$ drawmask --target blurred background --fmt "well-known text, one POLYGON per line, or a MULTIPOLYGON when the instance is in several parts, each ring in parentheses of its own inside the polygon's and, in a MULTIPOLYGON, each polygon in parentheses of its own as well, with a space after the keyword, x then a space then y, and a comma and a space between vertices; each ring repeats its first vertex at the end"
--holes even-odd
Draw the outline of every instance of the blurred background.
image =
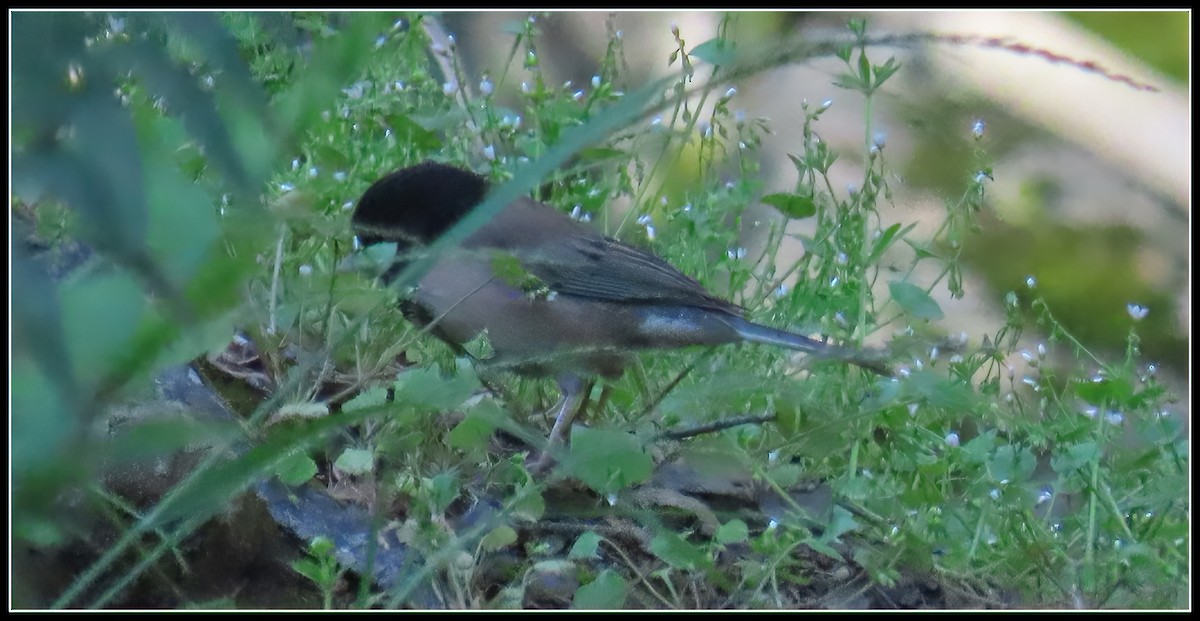
MULTIPOLYGON (((970 269, 963 299, 952 299, 943 286, 933 292, 947 315, 943 327, 950 333, 964 331, 975 341, 1002 321, 1004 294, 1024 291, 1030 275, 1058 318, 1088 344, 1112 356, 1121 356, 1132 324, 1131 304, 1150 310, 1137 326, 1145 355, 1165 369, 1178 393, 1186 394, 1190 313, 1189 243, 1191 144, 1188 61, 1190 14, 1184 11, 1118 12, 899 11, 895 12, 740 13, 730 37, 743 42, 795 38, 818 40, 844 35, 848 18, 865 17, 872 37, 931 33, 964 39, 998 37, 1007 44, 1027 46, 1028 52, 956 42, 873 49, 875 59, 893 55, 904 67, 876 98, 870 140, 885 142, 884 154, 895 171, 893 208, 880 208, 884 220, 937 223, 945 201, 956 201, 964 185, 962 162, 977 148, 985 150, 993 171, 982 232, 967 244, 970 269), (971 129, 978 120, 984 123, 984 137, 976 142, 971 129)), ((799 144, 803 103, 833 102, 816 129, 842 155, 830 173, 845 188, 861 177, 865 151, 863 98, 831 85, 843 65, 832 57, 771 70, 737 85, 737 105, 749 118, 768 117, 773 132, 761 147, 765 192, 791 191, 797 174, 785 154, 799 144)), ((715 36, 722 12, 564 12, 538 16, 544 33, 542 70, 557 80, 586 84, 604 50, 608 18, 623 32, 634 83, 668 74, 674 24, 693 45, 715 36)), ((509 67, 496 66, 512 44, 502 25, 525 14, 461 12, 442 16, 470 76, 505 73, 522 75, 520 58, 509 67)), ((679 184, 687 184, 688 170, 675 170, 679 184)), ((802 232, 806 221, 794 220, 790 232, 802 232)), ((772 208, 762 208, 761 218, 780 217, 772 208)), ((797 241, 789 252, 804 252, 797 241)))

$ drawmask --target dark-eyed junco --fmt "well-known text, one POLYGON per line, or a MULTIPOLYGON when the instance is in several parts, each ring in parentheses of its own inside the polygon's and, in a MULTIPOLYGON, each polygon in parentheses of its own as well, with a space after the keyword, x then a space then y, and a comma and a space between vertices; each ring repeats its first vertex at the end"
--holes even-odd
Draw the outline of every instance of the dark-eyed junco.
MULTIPOLYGON (((527 374, 557 377, 565 396, 549 441, 560 442, 567 433, 584 377, 617 378, 636 350, 754 341, 850 362, 883 374, 887 366, 858 352, 747 321, 740 307, 710 294, 697 282, 655 255, 603 235, 589 226, 532 199, 522 198, 511 203, 454 249, 441 254, 420 280, 405 307, 406 315, 456 347, 475 339, 484 329, 495 355, 485 364, 527 374), (498 275, 496 267, 507 258, 514 259, 539 285, 533 288, 498 275)), ((398 263, 447 231, 485 198, 489 183, 476 173, 441 163, 427 162, 393 172, 374 183, 360 198, 352 218, 353 229, 363 246, 384 242, 396 242, 398 263)), ((397 265, 383 274, 385 280, 393 279, 403 265, 397 265)))

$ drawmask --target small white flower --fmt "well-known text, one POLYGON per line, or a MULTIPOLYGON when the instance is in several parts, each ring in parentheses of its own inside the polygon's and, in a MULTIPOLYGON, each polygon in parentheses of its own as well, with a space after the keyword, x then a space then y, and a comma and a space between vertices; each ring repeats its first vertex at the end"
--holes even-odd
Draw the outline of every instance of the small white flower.
POLYGON ((493 93, 494 87, 493 83, 489 79, 485 77, 481 81, 479 85, 479 89, 481 94, 485 96, 491 95, 493 93))
POLYGON ((448 96, 450 96, 456 93, 458 89, 458 85, 455 81, 451 80, 444 83, 442 87, 443 93, 448 96))
POLYGON ((381 35, 377 37, 374 43, 375 48, 379 48, 386 44, 387 40, 387 35, 381 35))
POLYGON ((495 150, 493 145, 486 145, 482 150, 484 158, 489 161, 494 161, 495 157, 495 150))
POLYGON ((308 175, 310 178, 318 176, 319 172, 317 167, 310 167, 308 170, 308 175))
POLYGON ((598 88, 601 84, 601 77, 598 75, 594 75, 591 79, 591 84, 593 88, 598 88))
POLYGON ((887 141, 887 136, 886 132, 881 131, 875 133, 873 137, 873 146, 883 149, 886 145, 887 141))
POLYGON ((1127 306, 1127 311, 1129 315, 1133 320, 1138 321, 1146 317, 1149 312, 1149 308, 1145 306, 1135 303, 1129 303, 1127 306))
POLYGON ((313 270, 312 266, 308 264, 302 264, 298 270, 299 274, 306 277, 311 275, 313 270))
POLYGON ((957 433, 952 431, 945 435, 945 440, 946 444, 951 447, 956 447, 960 446, 960 439, 957 433))
POLYGON ((1027 287, 1031 289, 1036 288, 1037 283, 1034 276, 1031 275, 1026 277, 1025 283, 1027 287))
POLYGON ((985 121, 981 120, 975 120, 972 124, 971 128, 971 132, 974 138, 977 140, 981 139, 984 135, 986 127, 985 121))
POLYGON ((787 284, 781 284, 775 289, 774 294, 777 298, 781 298, 787 295, 789 290, 787 284))
POLYGON ((648 240, 653 241, 655 240, 655 228, 651 225, 647 225, 645 229, 648 240))
POLYGON ((280 183, 280 190, 285 193, 294 190, 295 186, 290 183, 280 183))
POLYGON ((726 100, 727 99, 731 98, 737 94, 737 90, 736 87, 731 87, 726 91, 725 96, 726 100))
POLYGON ((333 175, 333 177, 336 181, 341 182, 345 181, 347 177, 347 173, 343 171, 336 171, 333 175))
POLYGON ((823 101, 818 109, 818 112, 822 112, 830 108, 833 104, 833 100, 831 98, 823 101))

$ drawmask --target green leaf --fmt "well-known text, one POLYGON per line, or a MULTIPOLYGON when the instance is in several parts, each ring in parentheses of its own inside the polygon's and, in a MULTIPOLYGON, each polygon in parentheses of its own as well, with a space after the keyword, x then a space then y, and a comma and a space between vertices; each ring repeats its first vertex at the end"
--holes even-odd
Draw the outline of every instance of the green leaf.
POLYGON ((993 451, 995 445, 996 431, 992 430, 983 433, 977 436, 962 446, 963 452, 970 463, 974 463, 981 464, 985 462, 993 451))
POLYGON ((1132 384, 1126 377, 1117 377, 1113 378, 1104 378, 1099 381, 1078 381, 1073 384, 1074 391, 1082 399, 1101 408, 1111 404, 1122 408, 1132 399, 1134 388, 1132 384))
POLYGON ((749 534, 747 525, 741 519, 733 519, 719 527, 714 537, 718 543, 725 544, 742 542, 748 539, 749 534))
POLYGON ((822 536, 825 541, 837 541, 840 536, 848 532, 856 530, 860 527, 850 512, 838 505, 834 505, 830 519, 822 536))
POLYGON ((352 475, 363 475, 369 473, 373 470, 374 460, 373 454, 370 450, 351 448, 347 448, 342 453, 334 462, 334 466, 345 473, 352 475))
POLYGON ((349 413, 357 411, 381 406, 387 402, 388 389, 384 387, 379 387, 362 392, 342 405, 342 412, 349 413))
POLYGON ((711 565, 711 559, 703 549, 689 542, 673 532, 664 531, 656 536, 652 541, 650 546, 651 552, 668 564, 676 569, 691 570, 703 569, 711 565))
POLYGON ((568 559, 593 559, 598 558, 598 547, 601 540, 601 536, 593 531, 586 531, 579 536, 573 545, 568 555, 568 559))
POLYGON ((511 527, 507 525, 501 525, 492 530, 481 539, 480 546, 486 551, 495 551, 511 545, 517 541, 518 535, 516 531, 511 527))
POLYGON ((990 476, 997 481, 1006 481, 1010 483, 1020 483, 1026 481, 1032 474, 1036 466, 1036 458, 1028 448, 1003 445, 998 447, 992 457, 987 463, 987 468, 990 476))
POLYGON ((298 452, 285 458, 276 465, 275 472, 285 484, 294 486, 305 483, 318 473, 318 467, 314 460, 302 452, 298 452))
POLYGON ((490 420, 484 417, 470 415, 452 429, 447 438, 451 447, 464 450, 481 449, 487 446, 495 427, 490 420))
POLYGON ((736 43, 722 38, 713 38, 696 46, 690 51, 689 55, 711 64, 720 66, 732 64, 736 58, 736 43))
POLYGON ((412 148, 424 151, 434 151, 442 147, 442 140, 439 134, 428 129, 408 115, 395 113, 384 116, 386 121, 399 141, 401 140, 412 148))
POLYGON ((145 295, 134 279, 126 273, 109 271, 103 274, 80 273, 63 282, 60 289, 64 337, 76 375, 82 382, 97 381, 107 373, 118 360, 129 354, 129 345, 137 332, 139 321, 144 314, 146 303, 145 295))
POLYGON ((945 315, 937 303, 922 289, 910 283, 901 281, 890 281, 889 287, 892 297, 900 307, 913 317, 930 320, 941 320, 945 315))
POLYGON ((591 610, 612 610, 621 609, 625 602, 627 594, 627 584, 620 574, 610 569, 605 569, 595 580, 578 588, 575 593, 572 606, 574 609, 591 610))
POLYGON ((578 426, 572 429, 570 449, 563 464, 567 472, 601 494, 610 494, 648 479, 653 469, 652 459, 644 450, 635 436, 617 431, 591 429, 578 426))
POLYGON ((423 482, 435 513, 442 513, 458 497, 460 488, 457 478, 452 472, 443 472, 431 478, 424 479, 423 482))
POLYGON ((882 233, 873 243, 871 251, 868 256, 867 263, 874 264, 886 251, 897 236, 902 237, 915 227, 916 223, 911 224, 901 230, 901 223, 896 223, 884 230, 882 233))
POLYGON ((1062 476, 1075 471, 1093 462, 1099 456, 1099 448, 1097 442, 1083 442, 1069 446, 1064 450, 1057 451, 1051 461, 1051 465, 1054 471, 1062 476))
POLYGON ((419 368, 406 371, 399 376, 395 384, 395 402, 422 411, 440 412, 452 409, 460 405, 480 388, 479 380, 469 364, 460 364, 455 375, 447 377, 441 375, 436 368, 419 368))
POLYGON ((809 218, 817 213, 816 205, 813 198, 787 193, 777 193, 763 196, 761 202, 776 207, 786 216, 793 219, 809 218))

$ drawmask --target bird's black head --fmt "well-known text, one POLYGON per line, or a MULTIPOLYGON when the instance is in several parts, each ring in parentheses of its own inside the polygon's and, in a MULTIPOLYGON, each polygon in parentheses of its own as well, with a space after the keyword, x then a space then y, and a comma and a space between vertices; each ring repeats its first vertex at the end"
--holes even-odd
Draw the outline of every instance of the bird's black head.
POLYGON ((487 180, 471 171, 436 162, 426 162, 398 170, 376 181, 359 200, 352 217, 352 227, 364 246, 382 242, 397 242, 405 246, 427 244, 443 234, 483 200, 488 190, 487 180))

